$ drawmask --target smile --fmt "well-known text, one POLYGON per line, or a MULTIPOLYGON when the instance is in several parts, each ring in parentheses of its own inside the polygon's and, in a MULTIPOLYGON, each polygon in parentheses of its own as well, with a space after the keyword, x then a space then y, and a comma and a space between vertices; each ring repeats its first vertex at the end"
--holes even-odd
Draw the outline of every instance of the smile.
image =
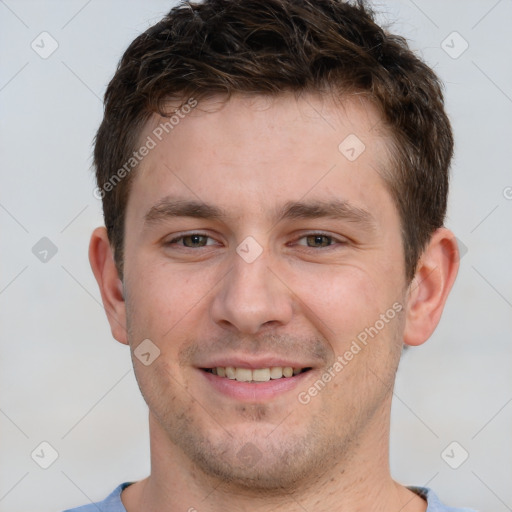
POLYGON ((228 367, 205 368, 204 371, 220 377, 241 382, 251 382, 255 383, 262 382, 267 382, 271 380, 286 379, 308 371, 312 368, 304 368, 280 367, 276 366, 274 367, 254 369, 228 366, 228 367))

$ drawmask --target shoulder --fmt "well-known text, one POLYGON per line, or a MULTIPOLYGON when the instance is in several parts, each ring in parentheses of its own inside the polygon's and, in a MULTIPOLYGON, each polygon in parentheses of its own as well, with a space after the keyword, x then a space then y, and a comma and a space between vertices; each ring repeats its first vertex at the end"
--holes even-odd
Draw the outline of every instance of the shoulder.
POLYGON ((81 506, 77 508, 69 509, 63 512, 126 512, 121 500, 121 492, 133 482, 125 482, 116 487, 103 501, 81 506))
POLYGON ((427 503, 427 512, 477 512, 472 509, 464 508, 455 508, 447 506, 442 503, 437 496, 431 489, 422 487, 408 487, 408 489, 414 492, 425 499, 426 499, 427 503))

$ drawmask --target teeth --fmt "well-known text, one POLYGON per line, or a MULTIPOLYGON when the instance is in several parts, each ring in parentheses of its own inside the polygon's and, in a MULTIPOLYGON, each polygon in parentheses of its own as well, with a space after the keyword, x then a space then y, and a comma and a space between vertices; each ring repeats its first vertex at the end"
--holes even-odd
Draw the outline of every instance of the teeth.
POLYGON ((292 377, 293 375, 293 368, 289 367, 284 367, 283 370, 283 376, 286 377, 292 377))
POLYGON ((270 375, 271 379, 277 379, 282 378, 283 374, 283 368, 281 367, 273 367, 271 368, 270 369, 270 375))
POLYGON ((264 369, 258 369, 252 370, 252 380, 259 382, 265 382, 270 380, 270 369, 266 368, 264 369))
POLYGON ((288 378, 300 374, 303 370, 302 368, 282 367, 276 367, 255 369, 228 367, 217 367, 211 369, 211 372, 221 377, 225 377, 232 380, 236 380, 242 382, 266 382, 272 379, 288 378))
POLYGON ((235 380, 243 382, 250 382, 252 379, 252 371, 251 369, 241 368, 236 368, 235 373, 235 380))

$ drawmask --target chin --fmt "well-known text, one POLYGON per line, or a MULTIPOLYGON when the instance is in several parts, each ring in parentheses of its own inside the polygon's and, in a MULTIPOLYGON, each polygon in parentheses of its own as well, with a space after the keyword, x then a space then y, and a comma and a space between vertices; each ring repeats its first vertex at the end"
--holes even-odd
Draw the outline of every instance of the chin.
MULTIPOLYGON (((273 494, 282 494, 283 488, 291 491, 302 486, 306 477, 311 474, 311 462, 298 458, 294 448, 294 453, 283 450, 269 454, 267 450, 260 450, 255 443, 249 442, 242 446, 236 453, 231 449, 220 458, 211 458, 204 452, 196 455, 195 462, 202 469, 204 473, 223 482, 232 488, 237 487, 240 491, 273 494)), ((209 455, 213 455, 217 450, 209 451, 209 455)))
POLYGON ((182 431, 179 436, 174 430, 174 443, 179 445, 193 464, 207 476, 223 483, 221 485, 232 492, 236 491, 243 494, 260 493, 282 495, 284 488, 289 492, 307 487, 318 481, 326 470, 331 469, 340 456, 340 443, 335 447, 329 437, 323 435, 318 427, 312 426, 301 433, 281 431, 269 434, 268 430, 256 429, 238 429, 234 436, 223 432, 220 438, 214 438, 211 430, 207 432, 189 428, 186 432, 182 431))

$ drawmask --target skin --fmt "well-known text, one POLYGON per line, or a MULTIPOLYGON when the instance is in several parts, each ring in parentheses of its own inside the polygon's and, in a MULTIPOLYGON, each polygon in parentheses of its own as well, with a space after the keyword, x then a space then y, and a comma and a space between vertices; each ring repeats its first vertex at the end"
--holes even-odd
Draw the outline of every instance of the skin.
MULTIPOLYGON (((403 345, 418 345, 426 341, 436 327, 458 268, 458 252, 453 233, 440 227, 421 256, 413 282, 406 282, 399 215, 379 170, 388 162, 388 138, 377 113, 363 101, 346 98, 341 105, 324 96, 283 94, 274 98, 234 96, 221 107, 212 99, 200 103, 143 160, 135 172, 126 212, 124 282, 119 279, 105 228, 97 228, 92 235, 89 255, 114 337, 134 349, 147 338, 159 348, 161 354, 147 367, 133 356, 136 378, 149 407, 152 469, 149 477, 128 487, 121 495, 127 511, 223 510, 330 511, 425 511, 427 502, 391 479, 388 462, 389 422, 393 384, 403 345), (269 397, 240 400, 217 391, 200 368, 217 358, 235 355, 247 359, 258 356, 290 357, 311 369, 294 389, 269 397), (348 350, 356 337, 396 304, 402 308, 306 405, 298 400, 348 350), (163 217, 145 223, 146 212, 165 197, 211 204, 226 211, 223 218, 163 217), (288 201, 312 202, 342 200, 365 217, 278 218, 276 214, 288 201), (356 160, 350 162, 337 147, 349 134, 356 134, 366 148, 356 160), (235 250, 250 235, 263 250, 250 264, 235 250), (198 232, 210 238, 178 238, 198 232)), ((141 134, 141 142, 163 121, 154 115, 141 134)))

